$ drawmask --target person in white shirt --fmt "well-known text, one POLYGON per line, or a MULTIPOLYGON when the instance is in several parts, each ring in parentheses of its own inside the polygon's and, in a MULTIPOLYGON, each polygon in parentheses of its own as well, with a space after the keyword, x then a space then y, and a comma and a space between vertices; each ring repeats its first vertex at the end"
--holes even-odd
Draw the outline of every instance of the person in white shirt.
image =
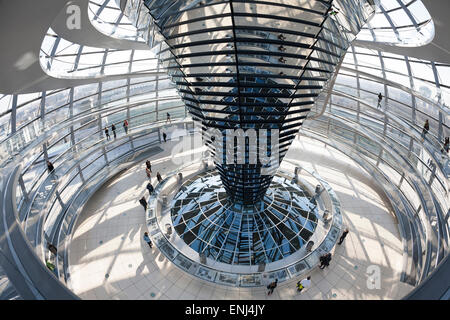
POLYGON ((307 278, 302 280, 298 282, 297 283, 297 289, 300 293, 304 288, 309 288, 311 285, 311 278, 309 275, 307 278))

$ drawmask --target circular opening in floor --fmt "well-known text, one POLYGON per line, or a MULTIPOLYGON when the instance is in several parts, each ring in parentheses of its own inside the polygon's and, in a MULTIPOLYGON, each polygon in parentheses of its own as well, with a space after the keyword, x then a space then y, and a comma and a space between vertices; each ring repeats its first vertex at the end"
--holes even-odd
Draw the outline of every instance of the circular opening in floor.
POLYGON ((295 182, 288 178, 279 175, 275 176, 262 201, 254 205, 244 205, 228 201, 226 193, 218 174, 213 172, 204 172, 184 182, 182 186, 171 202, 171 217, 174 228, 177 233, 190 248, 210 259, 223 263, 237 265, 253 265, 266 264, 283 259, 291 255, 307 244, 316 229, 319 214, 315 198, 295 182))

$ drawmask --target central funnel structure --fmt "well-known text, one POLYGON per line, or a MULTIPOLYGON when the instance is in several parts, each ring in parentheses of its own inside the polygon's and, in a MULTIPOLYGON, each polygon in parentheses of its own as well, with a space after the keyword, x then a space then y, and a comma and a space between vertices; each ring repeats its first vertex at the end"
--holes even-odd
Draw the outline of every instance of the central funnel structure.
POLYGON ((162 63, 168 70, 193 118, 202 122, 206 142, 214 156, 216 166, 229 199, 233 202, 248 205, 261 201, 279 165, 307 115, 315 103, 326 100, 327 88, 348 47, 363 25, 375 11, 374 0, 303 0, 251 1, 234 0, 226 1, 147 0, 143 1, 161 34, 160 57, 162 63))

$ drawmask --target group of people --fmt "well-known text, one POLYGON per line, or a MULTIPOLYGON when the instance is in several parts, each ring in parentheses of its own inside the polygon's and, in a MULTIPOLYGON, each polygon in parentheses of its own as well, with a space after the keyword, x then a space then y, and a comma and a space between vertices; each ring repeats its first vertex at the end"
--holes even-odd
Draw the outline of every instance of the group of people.
MULTIPOLYGON (((304 279, 297 282, 296 287, 298 292, 301 292, 303 289, 308 288, 311 286, 311 276, 308 276, 308 277, 304 279)), ((278 283, 278 279, 274 279, 276 280, 272 282, 268 285, 267 286, 268 291, 267 294, 269 295, 273 294, 274 289, 276 288, 278 283)))
MULTIPOLYGON (((151 175, 152 171, 151 163, 148 159, 145 164, 146 164, 146 172, 147 176, 150 180, 147 184, 146 188, 149 192, 150 196, 154 191, 154 187, 151 183, 151 175)), ((145 232, 143 237, 144 241, 148 244, 151 249, 152 247, 152 242, 148 234, 148 232, 145 232)), ((145 196, 144 196, 139 200, 140 204, 144 207, 144 210, 147 210, 147 206, 148 204, 145 198, 145 196)), ((159 182, 160 182, 160 178, 162 181, 162 179, 159 172, 157 172, 157 177, 159 182)))
MULTIPOLYGON (((307 276, 306 278, 301 280, 296 283, 296 287, 298 292, 301 292, 303 289, 308 288, 311 286, 311 276, 307 276)), ((319 267, 320 269, 324 269, 325 267, 329 266, 331 259, 331 253, 326 253, 319 258, 320 263, 319 267)), ((276 280, 272 282, 268 285, 267 284, 268 293, 266 294, 270 295, 272 294, 278 283, 278 279, 274 279, 276 280)), ((341 245, 349 232, 349 228, 346 228, 343 232, 340 238, 339 237, 338 245, 341 245)))
MULTIPOLYGON (((107 140, 110 140, 110 130, 107 125, 104 129, 105 137, 106 135, 107 140)), ((110 128, 114 138, 115 139, 117 138, 116 129, 116 127, 113 123, 110 128)), ((126 121, 125 119, 123 123, 123 127, 126 135, 127 133, 128 135, 128 127, 129 127, 127 119, 126 121)), ((166 123, 171 123, 170 113, 167 113, 167 118, 166 123)), ((164 142, 167 142, 167 134, 164 132, 162 133, 164 142)))
MULTIPOLYGON (((125 134, 128 134, 128 121, 125 119, 123 123, 123 127, 124 127, 125 134)), ((115 140, 117 136, 116 133, 116 128, 114 124, 111 125, 111 130, 113 134, 114 138, 115 140)), ((110 135, 109 130, 107 125, 104 130, 107 140, 111 139, 110 138, 110 135)))
POLYGON ((319 257, 320 264, 319 267, 321 269, 325 269, 323 268, 328 267, 330 262, 332 258, 331 257, 331 253, 327 253, 319 257))
MULTIPOLYGON (((148 159, 145 164, 146 164, 146 169, 145 167, 146 173, 146 175, 149 180, 149 181, 147 184, 146 188, 149 192, 149 196, 150 195, 154 192, 154 188, 151 182, 152 168, 151 162, 148 159)), ((140 204, 144 207, 144 210, 147 210, 147 206, 148 204, 145 198, 145 196, 144 196, 139 200, 140 204)), ((159 184, 162 180, 163 180, 161 175, 158 171, 156 175, 156 177, 159 184)))
MULTIPOLYGON (((297 282, 296 287, 298 292, 301 292, 303 289, 308 288, 311 286, 311 276, 308 276, 308 277, 302 280, 297 282)), ((273 294, 274 289, 276 288, 278 283, 278 279, 275 279, 275 281, 271 282, 267 287, 268 290, 267 295, 269 295, 273 294)))
MULTIPOLYGON (((148 159, 146 162, 146 172, 147 178, 150 180, 149 185, 151 182, 151 178, 152 172, 151 163, 148 159)), ((159 184, 162 180, 162 177, 160 173, 158 172, 157 171, 156 177, 159 184)), ((153 190, 153 188, 149 188, 148 184, 147 187, 147 189, 151 189, 153 190)), ((151 191, 150 193, 151 194, 154 191, 151 191)))
MULTIPOLYGON (((148 159, 146 162, 146 175, 149 180, 147 184, 146 188, 149 192, 150 196, 154 191, 154 187, 151 183, 152 168, 151 163, 148 159)), ((152 247, 152 242, 148 234, 148 232, 145 232, 143 237, 144 241, 148 244, 151 249, 152 247)), ((147 210, 148 203, 144 195, 139 201, 142 206, 143 206, 145 211, 147 210)), ((159 184, 162 180, 162 176, 158 171, 156 175, 156 177, 159 184)), ((165 143, 167 140, 167 135, 164 131, 163 134, 163 139, 165 143)), ((166 122, 171 122, 170 115, 171 114, 167 113, 167 118, 166 122)), ((126 128, 126 134, 128 130, 128 122, 126 128)), ((105 127, 105 132, 107 132, 107 127, 106 129, 105 127)), ((113 130, 114 134, 114 138, 115 137, 115 133, 113 130)), ((107 133, 107 137, 109 137, 108 133, 107 133)), ((124 126, 125 128, 125 123, 124 126)))

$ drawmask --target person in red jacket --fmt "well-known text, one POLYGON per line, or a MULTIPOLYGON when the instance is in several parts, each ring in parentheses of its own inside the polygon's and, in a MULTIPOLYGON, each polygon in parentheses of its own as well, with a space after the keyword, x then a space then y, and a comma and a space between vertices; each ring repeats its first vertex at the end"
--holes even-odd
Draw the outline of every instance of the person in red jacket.
POLYGON ((125 119, 123 123, 123 126, 126 134, 128 134, 128 121, 125 119))

